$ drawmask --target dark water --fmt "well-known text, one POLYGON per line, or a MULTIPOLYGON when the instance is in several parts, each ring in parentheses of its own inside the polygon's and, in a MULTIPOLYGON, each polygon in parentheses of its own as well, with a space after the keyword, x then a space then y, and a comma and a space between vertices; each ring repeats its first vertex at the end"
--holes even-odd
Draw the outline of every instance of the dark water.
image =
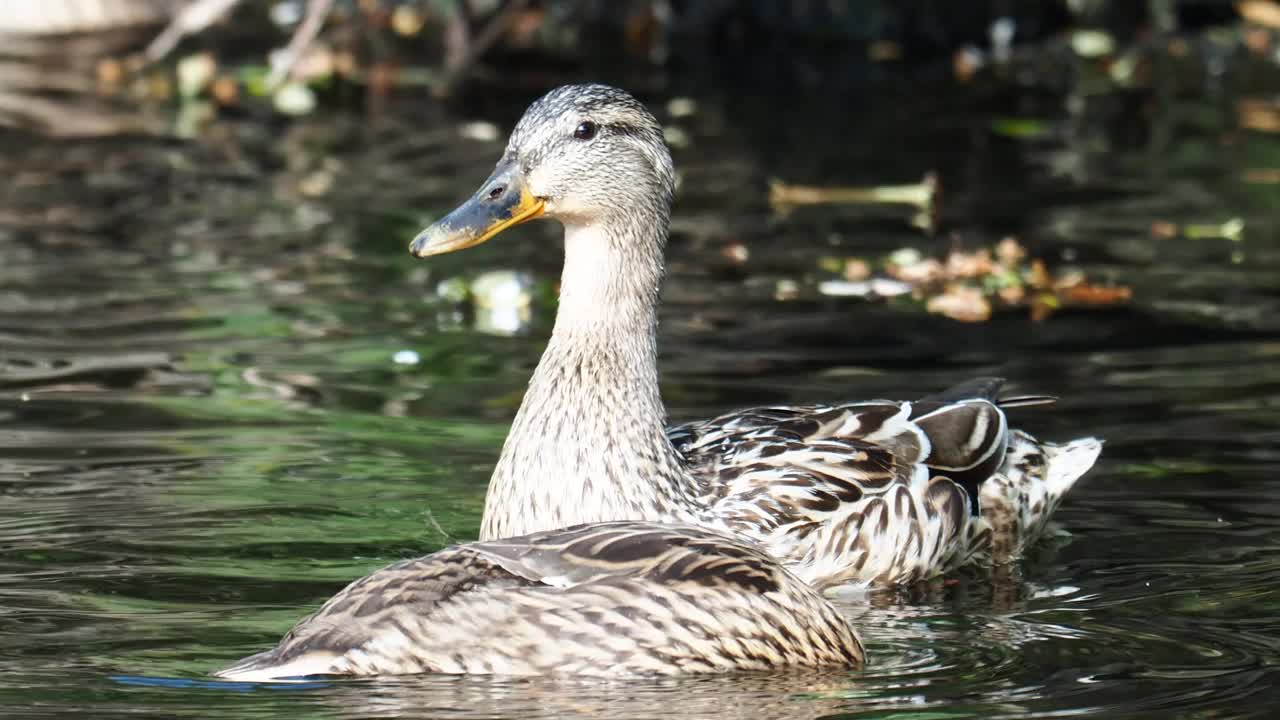
POLYGON ((693 117, 662 117, 687 135, 663 320, 664 393, 676 419, 753 403, 922 394, 974 374, 1004 374, 1025 389, 1061 395, 1057 409, 1022 411, 1019 423, 1049 439, 1096 433, 1108 440, 1103 459, 1057 514, 1065 534, 1003 578, 960 576, 922 588, 844 602, 867 642, 871 662, 864 672, 601 683, 435 677, 262 686, 207 682, 207 672, 272 642, 343 583, 385 563, 475 536, 488 473, 552 319, 560 250, 553 226, 523 228, 467 254, 415 262, 403 250, 417 228, 472 190, 498 156, 501 142, 464 138, 462 123, 491 119, 503 131, 536 89, 493 111, 447 113, 418 99, 394 103, 377 117, 331 114, 286 124, 223 119, 193 142, 131 137, 76 142, 0 134, 0 649, 0 714, 16 717, 766 717, 1266 716, 1280 696, 1280 280, 1280 135, 1243 128, 1242 98, 1276 110, 1273 85, 1227 87, 1211 78, 1173 76, 1147 89, 1099 91, 1006 85, 961 89, 891 78, 854 97, 781 99, 698 93, 693 117), (971 247, 1014 234, 1050 265, 1133 287, 1132 305, 1061 313, 1035 324, 1020 310, 968 325, 925 314, 917 305, 823 296, 823 257, 879 256, 906 245, 943 253, 955 234, 971 247), (838 186, 913 182, 933 169, 946 187, 938 239, 912 228, 905 209, 842 206, 774 213, 767 203, 767 179, 838 186), (1164 237, 1152 224, 1219 225, 1242 222, 1239 237, 1164 237), (1009 118, 1036 120, 1030 133, 1000 134, 1009 118), (748 249, 745 265, 726 261, 726 246, 748 249), (794 298, 777 300, 779 285, 795 282, 794 298))

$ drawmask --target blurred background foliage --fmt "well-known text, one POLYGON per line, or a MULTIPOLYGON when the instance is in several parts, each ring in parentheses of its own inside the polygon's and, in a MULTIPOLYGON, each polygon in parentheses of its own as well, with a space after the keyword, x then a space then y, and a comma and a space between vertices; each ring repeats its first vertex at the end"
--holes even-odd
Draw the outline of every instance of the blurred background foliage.
POLYGON ((0 118, 69 135, 110 128, 87 117, 61 118, 56 101, 68 94, 92 94, 117 113, 119 102, 200 101, 222 108, 243 107, 265 98, 281 114, 307 114, 323 103, 375 103, 396 88, 422 87, 438 97, 461 94, 474 87, 545 84, 545 77, 573 73, 625 79, 631 87, 676 88, 694 83, 759 92, 780 89, 844 94, 907 68, 924 75, 949 74, 964 83, 983 73, 1031 73, 1041 87, 1074 83, 1083 69, 1121 86, 1146 83, 1160 57, 1195 55, 1210 73, 1248 62, 1276 65, 1280 6, 1273 0, 986 0, 979 2, 860 0, 622 0, 52 0, 0 3, 0 118))

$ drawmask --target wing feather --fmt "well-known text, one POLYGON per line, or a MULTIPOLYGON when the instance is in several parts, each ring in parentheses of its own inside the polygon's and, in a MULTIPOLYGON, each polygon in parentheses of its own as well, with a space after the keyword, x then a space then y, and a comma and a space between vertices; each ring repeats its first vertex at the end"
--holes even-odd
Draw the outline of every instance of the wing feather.
MULTIPOLYGON (((1007 557, 1039 531, 1064 490, 1055 491, 1033 518, 1012 518, 1006 510, 1032 484, 1044 485, 1054 475, 1037 468, 1053 450, 1019 433, 1015 451, 1004 408, 1043 404, 1054 400, 1045 396, 1000 397, 1004 382, 1001 378, 977 378, 913 402, 876 401, 830 405, 758 407, 672 428, 668 436, 699 483, 697 505, 705 510, 698 522, 756 539, 808 581, 900 582, 940 572, 990 548, 989 540, 997 540, 996 555, 1007 557)), ((1073 481, 1097 457, 1082 451, 1057 455, 1073 481)))

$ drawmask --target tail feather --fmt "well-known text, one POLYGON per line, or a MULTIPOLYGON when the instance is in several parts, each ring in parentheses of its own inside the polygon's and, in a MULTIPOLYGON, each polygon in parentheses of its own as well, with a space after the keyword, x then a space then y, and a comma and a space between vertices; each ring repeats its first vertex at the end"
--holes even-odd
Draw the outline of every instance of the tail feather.
POLYGON ((996 404, 1003 409, 1048 405, 1057 402, 1058 398, 1056 396, 1044 395, 1024 395, 1020 396, 1001 397, 996 400, 996 404))
POLYGON ((914 404, 918 406, 933 406, 944 405, 960 401, 977 399, 995 401, 1005 382, 1005 378, 995 377, 978 377, 970 379, 949 387, 939 392, 928 395, 917 400, 914 404))
POLYGON ((1020 557, 1025 548, 1041 536, 1063 497, 1099 457, 1102 442, 1095 438, 1082 438, 1063 444, 1040 443, 1028 434, 1016 430, 1011 432, 1009 448, 1000 471, 983 483, 980 493, 980 514, 990 533, 989 554, 991 560, 998 564, 1012 561, 1020 557))
POLYGON ((1043 445, 1047 463, 1046 483, 1050 492, 1059 498, 1066 494, 1074 485, 1096 462, 1102 449, 1103 441, 1097 438, 1087 437, 1074 440, 1062 445, 1047 444, 1043 445))
POLYGON ((1059 398, 1049 395, 1023 395, 1001 396, 1006 380, 999 377, 978 377, 956 384, 941 391, 921 398, 913 403, 916 408, 915 415, 921 415, 946 405, 969 400, 987 400, 1003 409, 1054 404, 1059 398))

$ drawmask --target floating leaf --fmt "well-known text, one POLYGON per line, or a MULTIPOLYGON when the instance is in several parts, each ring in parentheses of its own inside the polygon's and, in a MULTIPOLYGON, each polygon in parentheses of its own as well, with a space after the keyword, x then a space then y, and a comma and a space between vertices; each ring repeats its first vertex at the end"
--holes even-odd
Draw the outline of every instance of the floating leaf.
POLYGON ((179 95, 184 98, 192 98, 202 93, 212 83, 217 71, 217 62, 213 54, 209 52, 183 57, 177 64, 176 68, 177 86, 179 95))
POLYGON ((823 258, 819 264, 824 271, 845 277, 819 283, 818 292, 830 296, 855 296, 875 299, 910 294, 923 301, 927 311, 964 322, 982 322, 1000 308, 1028 308, 1034 320, 1044 320, 1061 307, 1092 307, 1122 304, 1132 300, 1132 291, 1126 287, 1089 284, 1081 271, 1071 268, 1054 277, 1041 258, 1024 262, 1028 252, 1014 237, 1005 237, 993 248, 953 249, 942 259, 926 256, 917 248, 901 248, 884 259, 883 270, 889 277, 874 277, 871 264, 859 259, 823 258))
POLYGON ((842 273, 845 280, 854 281, 864 280, 870 277, 872 273, 871 266, 865 261, 855 258, 851 258, 845 261, 842 273))
POLYGON ((1115 50, 1115 38, 1110 34, 1101 30, 1083 29, 1073 32, 1070 39, 1071 47, 1077 55, 1087 58, 1096 58, 1112 54, 1115 50))
POLYGON ((1237 10, 1242 17, 1252 23, 1275 29, 1280 29, 1280 4, 1272 0, 1242 0, 1236 3, 1237 10))
POLYGON ((317 100, 313 91, 305 85, 291 81, 280 87, 273 95, 273 105, 280 112, 287 115, 305 115, 313 112, 317 104, 317 100))
POLYGON ((1270 133, 1280 133, 1280 104, 1265 99, 1253 98, 1241 98, 1236 105, 1238 123, 1240 128, 1270 133))
POLYGON ((1252 168, 1244 170, 1242 178, 1244 182, 1254 184, 1280 184, 1280 168, 1252 168))
POLYGON ((981 322, 989 319, 992 312, 991 304, 979 289, 961 285, 954 285, 947 288, 945 292, 927 299, 926 306, 928 312, 942 315, 963 322, 981 322))
POLYGON ((1047 122, 1032 118, 1001 118, 993 121, 990 127, 995 134, 1016 139, 1034 139, 1046 137, 1050 132, 1047 122))
POLYGON ((268 79, 270 71, 266 65, 246 65, 239 68, 237 76, 247 92, 253 96, 262 97, 269 94, 268 79))
POLYGON ((1129 302, 1132 298, 1132 292, 1130 288, 1121 286, 1101 286, 1082 283, 1059 290, 1059 297, 1069 303, 1088 305, 1114 305, 1129 302))
POLYGON ((776 206, 812 205, 819 204, 902 204, 925 208, 932 206, 938 189, 936 177, 930 174, 917 184, 864 187, 825 187, 788 184, 778 179, 770 179, 770 204, 776 206))
POLYGON ((1244 227, 1243 219, 1236 217, 1219 224, 1196 223, 1188 224, 1183 228, 1183 234, 1190 239, 1226 239, 1238 243, 1242 238, 1244 227))
POLYGON ((420 33, 426 22, 424 15, 415 7, 411 5, 398 5, 392 13, 390 23, 392 30, 399 35, 409 37, 415 36, 420 33))

